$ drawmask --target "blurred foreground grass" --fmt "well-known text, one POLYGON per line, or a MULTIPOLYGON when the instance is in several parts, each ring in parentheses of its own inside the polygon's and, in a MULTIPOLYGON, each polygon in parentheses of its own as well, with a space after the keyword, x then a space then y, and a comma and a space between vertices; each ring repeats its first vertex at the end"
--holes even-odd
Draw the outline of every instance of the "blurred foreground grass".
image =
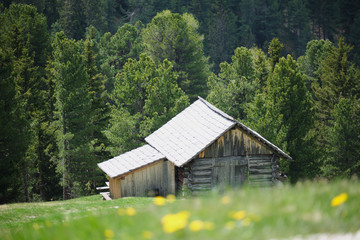
POLYGON ((100 195, 65 201, 36 203, 0 205, 0 239, 266 239, 287 238, 299 235, 305 236, 316 233, 329 233, 354 232, 360 230, 360 184, 358 180, 353 181, 340 181, 332 183, 320 182, 310 182, 300 183, 294 186, 286 186, 279 188, 244 188, 238 191, 230 191, 220 195, 213 192, 201 197, 185 199, 170 200, 146 198, 127 198, 109 201, 102 201, 100 195))

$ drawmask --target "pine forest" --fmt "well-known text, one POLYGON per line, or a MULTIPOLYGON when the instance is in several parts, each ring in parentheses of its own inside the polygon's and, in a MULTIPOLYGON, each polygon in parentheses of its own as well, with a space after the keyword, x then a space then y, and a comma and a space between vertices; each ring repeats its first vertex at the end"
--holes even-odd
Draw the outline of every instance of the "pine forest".
POLYGON ((339 0, 157 0, 4 0, 0 4, 0 203, 45 201, 67 199, 96 193, 96 187, 104 184, 106 177, 96 164, 144 144, 144 138, 167 122, 200 96, 259 133, 291 156, 294 161, 280 161, 280 167, 288 175, 290 183, 317 178, 334 179, 360 176, 360 1, 339 0))

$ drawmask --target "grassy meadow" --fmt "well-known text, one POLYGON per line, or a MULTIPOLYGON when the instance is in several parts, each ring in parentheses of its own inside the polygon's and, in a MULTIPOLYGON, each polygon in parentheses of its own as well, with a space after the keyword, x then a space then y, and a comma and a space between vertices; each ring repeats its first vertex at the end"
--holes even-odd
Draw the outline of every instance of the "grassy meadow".
POLYGON ((231 191, 220 194, 212 192, 200 197, 195 197, 183 199, 170 196, 166 199, 162 198, 126 198, 109 201, 103 201, 99 195, 70 200, 38 203, 24 203, 0 205, 0 239, 197 239, 281 239, 320 233, 340 233, 355 232, 360 230, 360 184, 358 180, 351 181, 339 181, 331 183, 323 182, 306 182, 291 186, 268 188, 244 188, 238 191, 231 191))

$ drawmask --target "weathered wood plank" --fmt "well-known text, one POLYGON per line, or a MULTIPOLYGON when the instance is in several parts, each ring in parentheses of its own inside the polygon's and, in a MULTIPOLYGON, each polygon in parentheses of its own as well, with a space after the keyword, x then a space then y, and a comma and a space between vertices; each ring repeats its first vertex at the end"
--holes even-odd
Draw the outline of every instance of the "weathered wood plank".
POLYGON ((205 169, 207 170, 202 170, 194 171, 192 175, 197 176, 211 176, 212 174, 212 170, 210 169, 205 169))
POLYGON ((209 165, 213 164, 213 158, 197 158, 199 159, 194 159, 191 164, 192 166, 196 166, 209 165))
POLYGON ((210 177, 206 178, 193 178, 191 182, 193 184, 199 184, 206 183, 211 184, 212 182, 212 178, 210 177))
POLYGON ((249 173, 252 174, 272 174, 273 172, 273 170, 269 168, 262 168, 258 169, 253 168, 249 169, 249 173))
POLYGON ((112 200, 111 196, 110 198, 110 193, 108 192, 102 192, 100 193, 105 200, 112 200))
POLYGON ((272 164, 271 162, 250 162, 249 160, 249 168, 263 167, 262 168, 268 167, 270 168, 272 164))
POLYGON ((212 169, 212 165, 202 165, 200 166, 192 166, 190 170, 189 169, 189 173, 195 171, 207 170, 212 169))
POLYGON ((267 161, 271 162, 272 156, 270 155, 271 156, 267 155, 249 155, 248 158, 249 160, 254 161, 267 161))
POLYGON ((247 165, 247 160, 245 156, 227 156, 229 157, 225 157, 215 158, 215 164, 216 164, 220 162, 234 162, 238 163, 235 165, 247 165))

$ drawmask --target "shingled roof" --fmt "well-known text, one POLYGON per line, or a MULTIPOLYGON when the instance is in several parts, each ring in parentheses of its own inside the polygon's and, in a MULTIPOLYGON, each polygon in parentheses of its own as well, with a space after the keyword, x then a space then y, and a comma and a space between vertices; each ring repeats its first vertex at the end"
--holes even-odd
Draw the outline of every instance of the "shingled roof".
POLYGON ((199 99, 181 112, 145 139, 148 145, 143 146, 104 162, 97 164, 108 176, 113 178, 124 174, 138 168, 159 160, 165 158, 172 162, 177 166, 181 166, 192 160, 201 152, 209 146, 230 129, 237 126, 253 137, 267 146, 283 158, 291 159, 291 157, 259 134, 217 108, 199 96, 199 99))
POLYGON ((236 125, 255 138, 266 145, 281 156, 288 159, 291 159, 291 157, 257 133, 235 119, 220 110, 199 96, 199 99, 160 128, 149 136, 145 138, 145 141, 167 157, 166 158, 177 166, 181 166, 190 161, 227 131, 236 125))
POLYGON ((136 169, 154 162, 166 157, 158 151, 149 145, 147 144, 145 145, 125 153, 106 161, 102 162, 98 164, 99 168, 103 170, 109 177, 114 178, 122 175, 136 169))

